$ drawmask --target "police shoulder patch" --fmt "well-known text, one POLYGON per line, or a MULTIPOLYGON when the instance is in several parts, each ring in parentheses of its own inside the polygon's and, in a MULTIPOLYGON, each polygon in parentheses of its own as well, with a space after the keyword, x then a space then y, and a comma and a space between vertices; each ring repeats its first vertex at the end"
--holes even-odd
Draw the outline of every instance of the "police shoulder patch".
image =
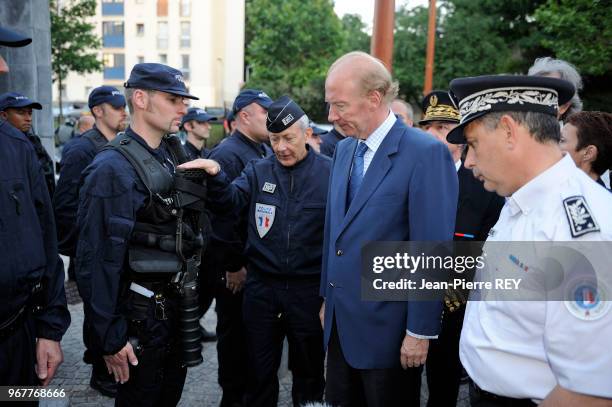
POLYGON ((563 203, 570 227, 571 233, 574 238, 593 232, 598 232, 600 229, 589 208, 584 197, 582 196, 572 196, 563 200, 563 203))

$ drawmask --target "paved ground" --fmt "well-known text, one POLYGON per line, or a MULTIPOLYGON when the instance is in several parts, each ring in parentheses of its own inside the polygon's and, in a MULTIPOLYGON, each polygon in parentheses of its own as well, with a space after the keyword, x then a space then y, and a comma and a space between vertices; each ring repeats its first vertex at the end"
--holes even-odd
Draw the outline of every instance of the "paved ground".
MULTIPOLYGON (((69 308, 72 318, 72 323, 62 341, 62 348, 64 352, 64 362, 60 367, 51 385, 64 389, 68 395, 68 399, 41 402, 41 406, 46 407, 74 406, 89 407, 114 406, 114 400, 101 395, 89 387, 91 367, 82 361, 83 348, 82 333, 83 309, 75 289, 72 283, 67 283, 67 291, 70 303, 69 308)), ((216 342, 204 344, 203 355, 204 363, 197 367, 189 369, 187 379, 179 406, 192 406, 211 407, 219 405, 221 394, 217 381, 217 369, 216 342)), ((279 406, 291 406, 291 375, 285 373, 281 379, 279 406)), ((216 315, 212 309, 203 317, 204 326, 213 331, 216 323, 216 315)), ((460 391, 458 406, 465 407, 469 406, 465 384, 460 391)), ((423 393, 423 401, 427 396, 427 390, 424 384, 423 393)))

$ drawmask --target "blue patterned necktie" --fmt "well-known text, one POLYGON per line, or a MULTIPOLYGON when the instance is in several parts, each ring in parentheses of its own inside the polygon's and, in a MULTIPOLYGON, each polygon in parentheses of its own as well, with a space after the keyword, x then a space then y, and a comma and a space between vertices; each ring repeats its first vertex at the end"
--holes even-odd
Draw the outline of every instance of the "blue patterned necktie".
POLYGON ((350 176, 349 183, 349 188, 347 198, 347 208, 349 207, 359 188, 362 182, 364 174, 364 155, 368 149, 368 147, 365 142, 359 142, 355 151, 353 159, 352 171, 350 176))

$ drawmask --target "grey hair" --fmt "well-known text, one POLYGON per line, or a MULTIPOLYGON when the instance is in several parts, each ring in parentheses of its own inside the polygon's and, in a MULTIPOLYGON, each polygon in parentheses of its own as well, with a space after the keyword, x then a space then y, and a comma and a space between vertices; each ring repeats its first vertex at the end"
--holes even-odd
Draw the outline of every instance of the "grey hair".
POLYGON ((310 126, 310 121, 307 115, 305 113, 297 122, 303 134, 310 126))
POLYGON ((578 94, 583 88, 583 83, 580 75, 575 66, 568 62, 560 59, 556 59, 549 57, 536 58, 533 65, 529 68, 528 75, 533 76, 548 76, 554 74, 559 75, 561 79, 568 81, 574 86, 576 91, 571 100, 569 109, 565 112, 561 118, 563 120, 571 114, 582 111, 583 103, 578 94))
POLYGON ((551 142, 558 143, 560 140, 560 127, 556 117, 548 114, 537 112, 510 111, 504 112, 494 112, 487 114, 482 117, 475 120, 475 122, 481 123, 489 130, 495 130, 497 127, 502 116, 507 115, 520 124, 526 127, 531 135, 536 140, 541 143, 551 142))
POLYGON ((408 115, 408 117, 412 120, 414 120, 414 110, 411 104, 402 99, 397 98, 392 101, 392 103, 395 102, 399 103, 405 107, 407 111, 408 115))

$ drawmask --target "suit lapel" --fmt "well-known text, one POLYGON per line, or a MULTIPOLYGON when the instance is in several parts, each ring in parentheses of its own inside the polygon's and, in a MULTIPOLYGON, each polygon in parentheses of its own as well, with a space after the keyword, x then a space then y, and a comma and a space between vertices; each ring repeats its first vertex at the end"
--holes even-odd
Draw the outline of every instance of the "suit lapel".
POLYGON ((343 142, 343 145, 338 144, 338 149, 336 157, 337 161, 336 167, 337 169, 337 174, 334 174, 335 182, 332 183, 332 193, 333 199, 330 201, 335 203, 334 209, 336 212, 336 219, 340 219, 344 218, 346 211, 346 206, 349 176, 352 163, 352 159, 357 143, 353 138, 343 142))
MULTIPOLYGON (((399 119, 386 136, 376 152, 364 176, 362 183, 344 217, 340 233, 346 228, 372 195, 380 184, 392 166, 390 156, 398 151, 403 129, 398 128, 399 119)), ((344 191, 346 197, 346 189, 348 186, 348 174, 347 172, 344 191)), ((346 199, 344 200, 343 208, 346 206, 346 199)), ((354 151, 356 144, 350 151, 354 151)))

